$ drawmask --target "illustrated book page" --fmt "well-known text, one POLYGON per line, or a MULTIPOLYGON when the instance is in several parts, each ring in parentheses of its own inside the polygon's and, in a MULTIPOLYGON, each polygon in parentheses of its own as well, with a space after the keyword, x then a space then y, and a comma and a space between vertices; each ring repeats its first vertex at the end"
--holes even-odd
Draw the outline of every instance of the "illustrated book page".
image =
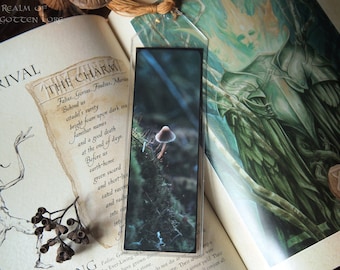
MULTIPOLYGON (((248 2, 224 0, 216 1, 184 1, 181 10, 209 39, 209 52, 207 77, 208 98, 206 154, 214 172, 206 176, 207 195, 249 269, 280 267, 286 263, 294 269, 294 264, 311 269, 320 267, 335 268, 340 265, 339 256, 335 256, 335 246, 339 241, 340 218, 339 185, 339 78, 339 33, 316 1, 277 1, 269 0, 248 2), (308 260, 298 259, 309 257, 311 253, 318 255, 308 260)), ((162 29, 162 16, 149 15, 133 19, 132 23, 144 46, 152 46, 154 39, 163 38, 165 46, 177 38, 190 39, 190 33, 180 32, 181 26, 177 19, 172 28, 166 27, 166 32, 148 30, 162 29)))
POLYGON ((213 269, 245 269, 242 261, 209 204, 205 203, 205 226, 203 255, 192 257, 146 255, 142 253, 128 254, 122 252, 121 239, 122 215, 124 211, 124 197, 126 170, 125 166, 128 155, 126 151, 127 131, 131 123, 128 117, 130 108, 128 83, 129 63, 105 19, 99 16, 85 15, 70 18, 42 26, 0 44, 1 59, 0 110, 1 115, 0 172, 1 219, 0 226, 0 268, 9 270, 41 268, 62 269, 213 269))

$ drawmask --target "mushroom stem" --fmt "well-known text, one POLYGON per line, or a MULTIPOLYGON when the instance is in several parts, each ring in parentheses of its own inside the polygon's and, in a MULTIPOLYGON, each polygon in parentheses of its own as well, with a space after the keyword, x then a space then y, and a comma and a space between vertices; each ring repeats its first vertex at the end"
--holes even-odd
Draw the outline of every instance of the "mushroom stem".
POLYGON ((167 143, 163 143, 161 150, 158 154, 157 157, 157 159, 161 159, 163 156, 165 152, 166 144, 167 143))

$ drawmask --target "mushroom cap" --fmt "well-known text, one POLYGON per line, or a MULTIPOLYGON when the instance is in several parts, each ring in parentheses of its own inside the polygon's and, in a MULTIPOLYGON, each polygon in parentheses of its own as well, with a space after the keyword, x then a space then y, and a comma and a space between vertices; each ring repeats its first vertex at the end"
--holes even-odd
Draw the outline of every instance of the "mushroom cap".
POLYGON ((82 9, 98 9, 103 7, 107 5, 111 0, 71 0, 69 1, 78 7, 82 9))
POLYGON ((176 137, 175 133, 171 131, 171 129, 167 126, 163 126, 161 129, 155 136, 156 141, 160 143, 168 143, 173 141, 177 138, 176 137))

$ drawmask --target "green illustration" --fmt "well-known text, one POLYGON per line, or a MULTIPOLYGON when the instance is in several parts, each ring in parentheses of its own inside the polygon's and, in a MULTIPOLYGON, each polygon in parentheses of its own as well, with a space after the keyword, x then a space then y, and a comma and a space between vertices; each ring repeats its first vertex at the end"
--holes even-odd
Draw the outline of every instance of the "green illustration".
MULTIPOLYGON (((249 228, 269 264, 273 265, 331 235, 340 230, 340 203, 339 192, 332 187, 333 176, 330 170, 340 165, 340 97, 339 68, 340 64, 339 35, 316 1, 302 1, 261 0, 243 1, 223 0, 217 1, 189 0, 184 2, 181 11, 209 38, 209 54, 206 80, 208 94, 206 152, 220 179, 249 228)), ((152 46, 158 31, 153 31, 162 20, 155 21, 155 16, 145 16, 134 19, 133 24, 145 45, 152 46)), ((174 21, 173 28, 163 35, 164 44, 174 44, 178 38, 179 23, 174 21)), ((181 36, 189 41, 191 33, 187 32, 181 36)))

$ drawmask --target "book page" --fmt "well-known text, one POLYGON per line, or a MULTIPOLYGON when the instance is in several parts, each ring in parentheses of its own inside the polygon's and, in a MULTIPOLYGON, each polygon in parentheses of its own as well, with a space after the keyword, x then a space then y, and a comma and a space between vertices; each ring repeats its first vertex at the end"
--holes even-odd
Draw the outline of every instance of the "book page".
POLYGON ((2 127, 0 146, 0 185, 1 207, 0 238, 1 270, 42 268, 63 269, 218 269, 245 269, 242 261, 208 203, 206 201, 204 225, 205 229, 203 255, 190 257, 154 256, 141 253, 123 253, 121 247, 122 212, 124 211, 123 194, 125 187, 126 132, 131 123, 127 117, 131 105, 128 99, 128 61, 105 20, 101 17, 84 15, 67 19, 38 28, 1 44, 0 83, 0 122, 2 127), (55 230, 45 232, 38 237, 34 234, 37 226, 30 222, 43 208, 52 215, 57 215, 64 225, 67 218, 81 222, 88 230, 89 245, 81 245, 67 242, 75 253, 70 260, 60 263, 56 263, 59 243, 43 254, 39 252, 46 242, 56 235, 55 230))
POLYGON ((128 93, 127 65, 122 60, 110 57, 98 57, 80 62, 64 70, 33 82, 27 87, 36 102, 44 121, 51 143, 54 147, 60 161, 71 181, 75 194, 80 197, 79 201, 85 224, 91 228, 94 235, 102 244, 111 246, 120 231, 115 225, 121 214, 122 200, 116 197, 122 188, 121 184, 125 177, 124 169, 125 163, 124 151, 126 144, 128 93))
MULTIPOLYGON (((119 219, 122 209, 121 191, 123 188, 122 183, 125 178, 124 168, 125 162, 126 135, 128 120, 128 64, 121 51, 117 46, 112 53, 108 51, 109 47, 101 52, 105 56, 99 56, 81 61, 58 72, 35 81, 26 86, 36 103, 44 122, 48 137, 64 170, 71 182, 74 194, 79 197, 80 213, 83 217, 83 221, 90 229, 96 239, 105 246, 112 246, 119 233, 119 227, 115 226, 119 219)), ((92 36, 99 44, 98 48, 102 47, 105 41, 92 36)), ((83 45, 88 46, 87 41, 83 40, 83 45)))
MULTIPOLYGON (((272 267, 289 260, 293 261, 310 249, 317 250, 317 246, 328 246, 329 251, 334 249, 330 239, 338 241, 340 225, 338 185, 339 151, 339 54, 337 48, 339 44, 338 32, 316 1, 256 1, 250 6, 244 1, 219 0, 215 1, 184 1, 181 10, 209 39, 209 54, 206 80, 208 87, 206 154, 217 176, 207 178, 206 184, 215 187, 212 191, 206 193, 227 231, 233 240, 248 268, 258 269, 260 263, 272 267), (249 246, 254 246, 258 253, 250 252, 249 246)), ((164 47, 180 37, 190 41, 190 31, 184 31, 178 19, 173 25, 167 25, 161 16, 149 15, 132 19, 132 23, 144 46, 154 46, 154 40, 162 39, 164 47)), ((326 256, 317 257, 331 269, 339 266, 339 259, 332 261, 326 256)), ((305 267, 310 268, 316 265, 305 260, 305 267)))

